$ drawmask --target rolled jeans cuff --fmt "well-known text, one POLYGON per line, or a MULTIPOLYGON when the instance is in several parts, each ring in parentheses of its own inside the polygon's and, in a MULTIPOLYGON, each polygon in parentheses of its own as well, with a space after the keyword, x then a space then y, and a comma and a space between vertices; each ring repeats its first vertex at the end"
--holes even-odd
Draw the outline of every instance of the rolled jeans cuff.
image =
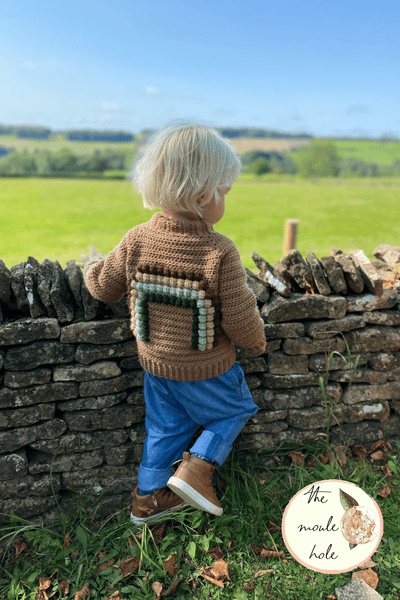
POLYGON ((151 491, 165 487, 166 487, 168 481, 173 474, 172 468, 164 469, 153 469, 145 467, 141 465, 138 472, 138 486, 140 490, 151 491))
POLYGON ((221 466, 232 448, 232 445, 229 441, 228 444, 220 435, 205 429, 195 443, 190 449, 190 453, 198 454, 205 457, 212 462, 217 462, 219 466, 221 466))

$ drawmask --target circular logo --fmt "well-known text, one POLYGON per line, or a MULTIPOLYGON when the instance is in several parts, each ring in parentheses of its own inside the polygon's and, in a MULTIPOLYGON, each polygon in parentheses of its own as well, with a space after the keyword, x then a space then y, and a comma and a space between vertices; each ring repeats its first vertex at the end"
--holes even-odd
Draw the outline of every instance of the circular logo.
POLYGON ((298 492, 287 505, 283 516, 282 531, 284 542, 291 555, 300 563, 309 569, 320 572, 333 574, 351 571, 362 564, 371 557, 376 550, 383 534, 383 518, 378 504, 357 485, 343 480, 323 480, 309 485, 298 492))

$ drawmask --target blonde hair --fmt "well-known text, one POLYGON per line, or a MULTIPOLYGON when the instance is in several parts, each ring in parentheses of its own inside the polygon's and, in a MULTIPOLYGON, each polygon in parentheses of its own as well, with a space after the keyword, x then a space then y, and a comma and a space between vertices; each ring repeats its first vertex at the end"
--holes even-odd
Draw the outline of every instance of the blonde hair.
POLYGON ((176 120, 167 124, 152 136, 142 156, 138 157, 132 168, 132 181, 143 197, 143 206, 148 209, 163 208, 194 213, 202 217, 201 209, 215 198, 217 205, 221 199, 216 189, 232 186, 243 166, 240 157, 231 146, 213 127, 201 124, 193 120, 176 120))

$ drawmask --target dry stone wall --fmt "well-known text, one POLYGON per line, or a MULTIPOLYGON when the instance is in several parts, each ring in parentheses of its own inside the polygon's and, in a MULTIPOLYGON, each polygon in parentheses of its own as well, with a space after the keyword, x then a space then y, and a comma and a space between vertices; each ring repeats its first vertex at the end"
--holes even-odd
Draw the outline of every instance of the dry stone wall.
MULTIPOLYGON (((130 330, 127 297, 116 303, 102 303, 91 297, 83 281, 81 269, 71 260, 65 268, 46 259, 41 265, 32 256, 9 270, 0 260, 0 512, 28 518, 50 512, 58 500, 73 492, 84 494, 128 495, 135 485, 145 437, 144 372, 140 365, 135 338, 130 330)), ((259 411, 250 419, 236 443, 238 447, 255 448, 271 447, 286 441, 314 441, 326 431, 327 419, 317 372, 324 374, 329 353, 334 350, 346 357, 346 341, 353 359, 360 353, 359 368, 350 387, 351 364, 338 355, 334 356, 325 380, 328 396, 336 402, 331 429, 332 438, 342 442, 367 444, 382 438, 392 441, 400 441, 400 326, 399 293, 395 284, 385 286, 383 274, 394 273, 392 265, 385 263, 381 245, 380 257, 372 268, 358 255, 359 263, 333 248, 331 256, 319 260, 309 252, 306 262, 296 250, 273 266, 254 253, 252 258, 260 271, 247 271, 247 283, 256 295, 260 314, 265 323, 267 350, 262 357, 236 345, 236 355, 259 411)), ((393 263, 393 247, 386 247, 393 263)))

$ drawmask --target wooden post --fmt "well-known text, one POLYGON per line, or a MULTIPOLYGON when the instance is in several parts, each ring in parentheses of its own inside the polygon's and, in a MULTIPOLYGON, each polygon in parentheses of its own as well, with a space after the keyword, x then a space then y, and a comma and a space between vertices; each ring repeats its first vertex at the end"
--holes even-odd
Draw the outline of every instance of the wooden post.
POLYGON ((296 242, 298 227, 299 220, 293 219, 287 219, 285 225, 285 230, 283 250, 283 256, 285 256, 288 252, 296 247, 296 242))

